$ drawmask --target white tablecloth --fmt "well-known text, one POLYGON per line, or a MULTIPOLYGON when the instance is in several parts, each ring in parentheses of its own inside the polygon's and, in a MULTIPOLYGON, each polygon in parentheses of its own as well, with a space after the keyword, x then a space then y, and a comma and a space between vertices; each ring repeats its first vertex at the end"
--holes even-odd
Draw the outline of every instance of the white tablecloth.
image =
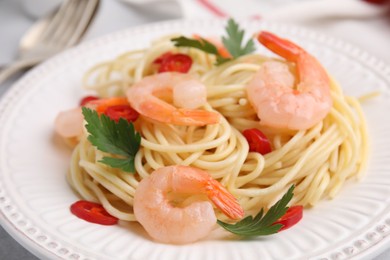
MULTIPOLYGON (((219 16, 251 17, 290 23, 295 23, 331 35, 349 42, 365 50, 390 64, 390 13, 387 6, 368 4, 359 0, 276 0, 272 1, 260 0, 165 0, 162 4, 160 0, 126 0, 122 2, 115 0, 102 0, 101 5, 95 21, 83 40, 88 40, 114 31, 142 24, 169 19, 180 18, 212 17, 219 16), (134 3, 139 3, 135 8, 134 3)), ((55 2, 60 0, 1 0, 0 5, 0 65, 11 61, 15 56, 19 39, 44 8, 37 5, 46 2, 48 8, 55 2)), ((24 249, 0 227, 0 259, 37 259, 24 249)), ((15 82, 11 80, 0 86, 0 96, 15 82)), ((378 260, 390 259, 390 248, 374 259, 378 260)))

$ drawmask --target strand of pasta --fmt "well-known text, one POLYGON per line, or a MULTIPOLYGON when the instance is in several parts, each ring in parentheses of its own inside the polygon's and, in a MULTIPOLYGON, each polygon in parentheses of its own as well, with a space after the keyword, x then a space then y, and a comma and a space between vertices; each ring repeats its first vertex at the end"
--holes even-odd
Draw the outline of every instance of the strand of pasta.
POLYGON ((86 178, 85 174, 83 172, 82 168, 79 167, 80 153, 80 149, 81 143, 75 147, 75 148, 72 154, 70 168, 67 175, 67 179, 68 181, 71 185, 73 189, 77 191, 80 195, 82 197, 87 200, 95 202, 99 202, 98 201, 96 197, 88 188, 84 186, 84 182, 86 178))

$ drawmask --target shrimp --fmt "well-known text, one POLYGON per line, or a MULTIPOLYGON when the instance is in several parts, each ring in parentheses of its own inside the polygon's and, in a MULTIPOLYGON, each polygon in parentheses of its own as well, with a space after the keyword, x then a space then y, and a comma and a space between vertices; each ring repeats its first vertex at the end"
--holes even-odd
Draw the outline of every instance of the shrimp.
POLYGON ((210 200, 226 215, 232 219, 238 219, 243 217, 244 212, 233 195, 228 192, 219 182, 215 180, 206 172, 197 168, 186 166, 175 165, 161 168, 154 171, 149 177, 142 180, 136 190, 134 200, 134 213, 137 219, 149 234, 153 238, 157 241, 167 243, 181 244, 194 242, 208 235, 217 222, 212 204, 208 200, 197 201, 185 206, 174 206, 175 201, 171 198, 180 194, 207 195, 210 200))
POLYGON ((146 77, 131 87, 126 94, 131 105, 139 114, 149 118, 160 122, 178 125, 188 125, 201 126, 218 123, 220 118, 219 114, 215 112, 197 109, 195 109, 205 104, 207 100, 207 93, 206 88, 203 84, 186 74, 170 72, 166 72, 146 77), (173 100, 174 106, 156 96, 162 95, 169 95, 173 96, 173 100))
POLYGON ((294 88, 294 78, 286 64, 281 62, 273 61, 265 62, 246 87, 248 99, 256 111, 262 125, 268 126, 273 128, 298 130, 310 128, 322 120, 329 112, 332 106, 332 101, 330 91, 330 80, 325 70, 315 58, 300 47, 290 41, 281 38, 268 32, 261 32, 258 37, 259 42, 272 51, 289 61, 295 63, 297 74, 297 80, 298 84, 294 88))
MULTIPOLYGON (((60 112, 56 117, 54 124, 55 132, 61 137, 65 139, 78 138, 83 133, 84 121, 84 117, 80 106, 71 109, 60 112)), ((126 98, 122 97, 113 97, 111 98, 105 98, 91 101, 85 105, 88 108, 96 110, 100 114, 104 113, 106 109, 110 106, 121 105, 127 105, 129 104, 126 98)))
POLYGON ((57 116, 54 123, 55 132, 61 137, 65 139, 77 137, 81 135, 83 131, 83 123, 84 119, 82 114, 81 107, 77 107, 72 109, 60 112, 57 116))

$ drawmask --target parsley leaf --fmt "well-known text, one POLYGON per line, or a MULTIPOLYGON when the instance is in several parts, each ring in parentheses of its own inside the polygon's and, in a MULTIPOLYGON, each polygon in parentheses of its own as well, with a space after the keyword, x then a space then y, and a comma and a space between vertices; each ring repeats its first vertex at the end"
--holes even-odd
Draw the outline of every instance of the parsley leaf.
POLYGON ((285 214, 288 209, 287 205, 293 196, 294 185, 292 185, 283 197, 268 210, 268 211, 264 216, 264 211, 262 208, 260 211, 255 217, 249 216, 234 224, 227 223, 217 220, 218 224, 228 231, 234 234, 245 237, 249 237, 266 235, 270 235, 278 232, 282 228, 283 224, 274 224, 277 220, 285 214))
MULTIPOLYGON (((244 30, 240 30, 239 25, 231 18, 229 18, 226 28, 227 37, 222 37, 222 42, 230 54, 235 58, 251 53, 255 51, 255 45, 253 39, 248 40, 244 47, 243 44, 244 30)), ((171 39, 175 44, 176 47, 189 47, 196 48, 205 52, 216 55, 217 58, 216 65, 219 65, 231 60, 232 58, 228 58, 222 57, 218 51, 217 47, 205 39, 204 38, 196 39, 192 39, 183 36, 176 38, 171 39)))
POLYGON ((214 54, 218 56, 220 56, 218 52, 217 47, 208 41, 202 38, 199 39, 201 40, 187 38, 183 36, 180 37, 171 39, 175 44, 175 46, 180 47, 190 47, 198 49, 203 51, 207 53, 214 54))
POLYGON ((89 133, 88 140, 101 151, 115 155, 117 157, 103 157, 103 159, 98 161, 114 168, 119 168, 124 171, 135 173, 134 158, 140 146, 141 138, 140 134, 136 132, 132 123, 122 118, 119 119, 118 123, 103 114, 100 117, 97 112, 83 106, 82 112, 87 123, 86 128, 89 133))
POLYGON ((180 37, 171 39, 175 44, 176 47, 190 47, 198 49, 204 51, 204 52, 216 55, 217 58, 216 65, 219 65, 227 61, 232 60, 229 58, 225 58, 220 55, 216 46, 211 43, 205 39, 201 38, 199 39, 201 40, 187 38, 183 36, 180 37))
POLYGON ((244 30, 240 30, 238 23, 236 23, 233 19, 229 19, 226 27, 227 37, 222 37, 222 41, 224 45, 232 56, 235 58, 251 53, 255 51, 255 45, 253 39, 248 40, 248 41, 244 47, 242 47, 244 34, 244 30))

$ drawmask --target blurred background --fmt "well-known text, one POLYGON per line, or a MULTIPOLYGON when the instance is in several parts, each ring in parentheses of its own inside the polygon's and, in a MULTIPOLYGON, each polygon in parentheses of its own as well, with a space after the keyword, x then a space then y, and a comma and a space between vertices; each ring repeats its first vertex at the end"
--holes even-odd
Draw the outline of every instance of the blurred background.
MULTIPOLYGON (((16 64, 20 67, 26 67, 35 64, 60 51, 81 41, 89 40, 108 33, 133 26, 166 20, 180 19, 224 18, 229 17, 253 19, 260 19, 290 24, 291 23, 300 25, 331 35, 351 43, 390 63, 390 52, 386 50, 390 43, 390 20, 389 1, 385 0, 275 0, 271 1, 259 0, 114 0, 0 0, 0 68, 4 68, 19 57, 23 56, 27 37, 29 48, 34 41, 34 33, 40 32, 36 25, 37 21, 47 22, 57 18, 56 26, 63 22, 68 25, 71 20, 70 29, 75 31, 74 39, 62 46, 57 46, 36 61, 29 60, 27 64, 16 64), (78 11, 75 15, 65 18, 73 9, 78 11), (58 12, 61 19, 54 17, 58 12), (35 31, 31 33, 32 24, 35 31), (22 44, 23 51, 19 51, 22 44)), ((47 36, 53 36, 55 32, 67 39, 71 37, 62 30, 55 29, 47 36)), ((0 95, 6 91, 13 81, 12 80, 1 84, 0 95)), ((6 77, 0 74, 0 84, 6 77)))
MULTIPOLYGON (((105 34, 130 27, 166 20, 180 19, 234 18, 261 19, 281 23, 296 24, 346 41, 390 64, 390 1, 382 0, 238 0, 84 0, 0 0, 0 69, 0 94, 0 98, 23 73, 19 69, 32 66, 65 49, 84 41, 90 40, 105 34), (34 49, 33 56, 25 50, 36 45, 36 36, 49 20, 57 19, 57 28, 53 29, 46 37, 55 36, 61 40, 62 44, 39 50, 34 49), (61 27, 64 20, 71 23, 71 27, 61 27), (4 75, 4 68, 12 66, 12 70, 8 69, 9 75, 4 75), (70 18, 65 19, 66 14, 72 13, 71 8, 75 8, 70 18), (12 63, 22 57, 24 58, 22 63, 12 63), (34 30, 29 29, 34 25, 34 30)), ((0 226, 0 259, 37 259, 17 243, 0 226)), ((376 260, 390 259, 390 247, 389 250, 378 256, 376 260)))

